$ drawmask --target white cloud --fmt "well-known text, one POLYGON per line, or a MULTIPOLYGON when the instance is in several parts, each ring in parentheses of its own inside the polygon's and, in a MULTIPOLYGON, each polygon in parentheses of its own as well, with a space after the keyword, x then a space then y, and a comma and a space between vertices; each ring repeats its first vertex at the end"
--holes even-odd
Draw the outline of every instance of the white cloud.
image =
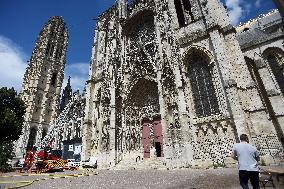
POLYGON ((256 8, 257 8, 261 7, 261 0, 256 0, 255 4, 256 8))
MULTIPOLYGON (((21 88, 25 71, 27 64, 25 60, 29 57, 23 53, 20 46, 15 43, 10 39, 0 35, 0 87, 10 87, 8 88, 14 87, 19 93, 21 88)), ((62 90, 66 86, 68 77, 71 76, 71 85, 74 92, 79 89, 81 93, 84 88, 85 83, 88 78, 89 63, 75 63, 71 64, 66 64, 65 71, 65 77, 64 82, 62 86, 62 90)))
POLYGON ((245 11, 243 7, 241 6, 242 0, 226 0, 226 5, 229 11, 229 16, 231 21, 233 25, 236 25, 240 23, 240 20, 243 15, 243 14, 245 11))
POLYGON ((89 64, 90 63, 74 63, 72 64, 66 64, 65 71, 65 76, 64 81, 62 87, 62 89, 64 89, 67 83, 68 78, 70 75, 71 79, 71 85, 73 92, 74 92, 79 89, 81 94, 85 86, 85 82, 86 82, 88 78, 89 64))
POLYGON ((0 87, 10 87, 8 88, 14 87, 18 92, 20 91, 23 80, 24 73, 27 65, 25 60, 27 56, 22 52, 21 47, 16 44, 11 40, 3 36, 0 36, 0 87))

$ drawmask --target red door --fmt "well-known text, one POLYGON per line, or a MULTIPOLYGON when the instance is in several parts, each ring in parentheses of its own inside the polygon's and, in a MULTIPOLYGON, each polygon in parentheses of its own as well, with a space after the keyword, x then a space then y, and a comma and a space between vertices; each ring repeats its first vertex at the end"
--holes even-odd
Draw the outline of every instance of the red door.
POLYGON ((161 118, 159 117, 157 117, 153 119, 154 135, 154 140, 156 151, 157 158, 158 157, 162 157, 164 156, 163 151, 163 136, 162 131, 161 118))
POLYGON ((150 120, 145 118, 142 121, 142 136, 144 151, 144 158, 150 158, 150 126, 149 128, 150 124, 150 120))

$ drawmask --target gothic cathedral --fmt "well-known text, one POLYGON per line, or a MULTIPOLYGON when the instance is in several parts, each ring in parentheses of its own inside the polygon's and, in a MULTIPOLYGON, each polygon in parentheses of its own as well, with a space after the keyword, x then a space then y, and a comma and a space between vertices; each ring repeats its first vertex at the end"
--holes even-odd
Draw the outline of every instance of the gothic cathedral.
POLYGON ((112 166, 125 161, 129 163, 141 158, 147 159, 154 157, 158 158, 166 164, 172 164, 179 167, 184 167, 206 163, 224 164, 229 161, 232 145, 238 141, 238 136, 243 133, 247 133, 262 155, 269 153, 273 155, 279 154, 283 149, 282 145, 284 128, 283 71, 279 68, 283 62, 283 44, 278 49, 273 43, 283 42, 283 38, 270 38, 270 46, 266 46, 258 39, 251 38, 260 36, 246 28, 238 33, 229 20, 226 10, 219 0, 118 0, 116 4, 99 16, 95 33, 90 69, 89 79, 86 86, 86 99, 85 116, 83 130, 83 147, 82 158, 87 159, 92 156, 97 157, 101 166, 112 166), (262 46, 261 52, 258 51, 258 46, 262 46))

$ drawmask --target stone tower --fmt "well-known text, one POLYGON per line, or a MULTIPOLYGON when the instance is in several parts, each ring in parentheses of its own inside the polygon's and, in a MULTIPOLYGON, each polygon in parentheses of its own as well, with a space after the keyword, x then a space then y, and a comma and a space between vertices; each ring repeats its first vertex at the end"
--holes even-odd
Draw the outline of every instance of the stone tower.
POLYGON ((60 110, 61 112, 72 98, 72 89, 71 85, 70 80, 71 77, 69 76, 67 84, 65 88, 66 89, 63 89, 61 100, 60 105, 60 110))
POLYGON ((66 52, 68 41, 68 35, 67 28, 62 18, 58 16, 55 16, 50 18, 41 31, 36 42, 36 44, 26 70, 21 92, 21 98, 23 99, 27 106, 25 117, 25 124, 22 135, 19 140, 18 150, 16 151, 17 155, 24 154, 26 149, 30 149, 34 145, 38 145, 43 137, 45 136, 49 127, 53 122, 59 111, 59 104, 61 88, 64 77, 64 71, 66 60, 66 52))

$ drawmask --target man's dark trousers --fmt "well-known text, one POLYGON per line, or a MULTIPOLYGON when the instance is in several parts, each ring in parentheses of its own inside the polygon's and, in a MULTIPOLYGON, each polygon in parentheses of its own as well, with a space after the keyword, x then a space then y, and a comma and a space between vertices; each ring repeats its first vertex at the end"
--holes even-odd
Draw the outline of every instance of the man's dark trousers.
POLYGON ((243 189, 249 189, 248 185, 248 181, 249 179, 253 187, 253 189, 260 189, 259 182, 259 172, 257 171, 251 171, 239 170, 239 175, 240 185, 241 185, 243 189))

